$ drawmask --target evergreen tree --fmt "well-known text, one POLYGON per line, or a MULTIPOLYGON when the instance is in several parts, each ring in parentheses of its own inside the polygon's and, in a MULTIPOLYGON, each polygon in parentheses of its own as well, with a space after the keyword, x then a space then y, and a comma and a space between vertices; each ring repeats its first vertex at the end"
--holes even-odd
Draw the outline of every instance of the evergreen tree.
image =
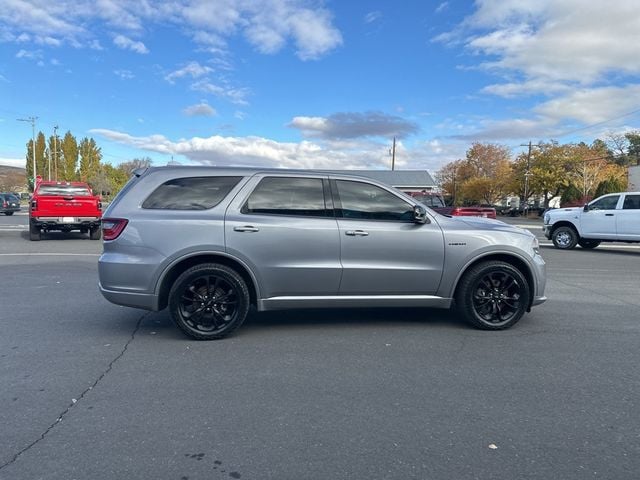
POLYGON ((79 144, 79 153, 80 157, 79 176, 81 181, 86 181, 90 178, 98 175, 100 164, 102 157, 101 149, 97 145, 94 139, 85 137, 79 144))
POLYGON ((77 179, 76 168, 77 170, 78 156, 78 146, 75 137, 68 130, 61 143, 61 147, 63 160, 60 162, 61 172, 60 171, 57 179, 67 181, 73 181, 77 179))

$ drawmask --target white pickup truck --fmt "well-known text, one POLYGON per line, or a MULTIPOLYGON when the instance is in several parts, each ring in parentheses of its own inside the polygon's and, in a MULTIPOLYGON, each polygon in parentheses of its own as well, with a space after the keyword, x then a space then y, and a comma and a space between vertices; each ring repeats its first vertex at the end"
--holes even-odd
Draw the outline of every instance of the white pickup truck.
POLYGON ((573 208, 563 208, 550 210, 545 213, 543 231, 547 239, 551 239, 555 247, 561 249, 573 249, 577 244, 586 249, 593 249, 604 241, 640 242, 640 192, 624 192, 604 195, 595 199, 583 207, 573 208))

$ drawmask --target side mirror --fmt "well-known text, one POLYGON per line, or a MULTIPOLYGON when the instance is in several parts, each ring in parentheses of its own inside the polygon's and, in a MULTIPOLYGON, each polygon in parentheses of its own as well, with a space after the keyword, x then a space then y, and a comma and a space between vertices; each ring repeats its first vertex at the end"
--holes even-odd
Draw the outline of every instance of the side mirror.
POLYGON ((427 223, 427 213, 425 208, 419 205, 415 205, 413 211, 413 219, 415 223, 423 224, 427 223))
POLYGON ((585 204, 583 208, 584 213, 585 212, 588 212, 590 208, 589 209, 589 204, 585 204))

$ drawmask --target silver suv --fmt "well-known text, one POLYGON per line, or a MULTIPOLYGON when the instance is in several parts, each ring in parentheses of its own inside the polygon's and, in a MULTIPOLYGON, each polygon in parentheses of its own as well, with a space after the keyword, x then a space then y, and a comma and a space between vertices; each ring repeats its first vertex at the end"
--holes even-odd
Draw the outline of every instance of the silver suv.
POLYGON ((252 304, 260 311, 291 308, 399 306, 448 307, 455 305, 462 316, 475 327, 490 330, 505 329, 515 324, 532 306, 544 302, 545 264, 538 251, 537 239, 529 232, 494 220, 443 216, 387 185, 366 178, 311 171, 172 166, 138 170, 109 207, 103 217, 104 251, 99 260, 100 291, 112 303, 157 311, 168 307, 177 326, 191 338, 206 340, 227 337, 243 323, 252 304))

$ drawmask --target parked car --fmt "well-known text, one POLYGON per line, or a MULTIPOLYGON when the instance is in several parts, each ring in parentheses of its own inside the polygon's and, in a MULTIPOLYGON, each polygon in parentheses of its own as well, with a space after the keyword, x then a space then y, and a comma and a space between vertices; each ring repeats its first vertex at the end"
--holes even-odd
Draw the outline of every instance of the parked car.
POLYGON ((620 241, 631 243, 640 242, 640 192, 624 192, 604 195, 590 202, 583 207, 563 208, 550 210, 545 213, 543 219, 543 232, 546 238, 552 240, 555 247, 559 249, 572 249, 579 244, 582 248, 589 249, 596 248, 601 242, 620 241))
POLYGON ((479 329, 498 330, 513 326, 533 306, 544 302, 545 268, 534 234, 495 220, 466 217, 451 218, 436 214, 411 197, 375 180, 345 175, 305 171, 170 166, 139 169, 106 210, 103 220, 103 253, 99 260, 99 288, 106 299, 116 304, 154 310, 168 308, 175 323, 186 335, 199 340, 218 339, 230 334, 242 324, 252 304, 260 311, 290 308, 400 306, 455 307, 466 320, 479 329))
POLYGON ((10 216, 17 212, 21 210, 20 203, 20 199, 15 194, 11 193, 0 193, 0 213, 4 213, 5 215, 10 216))
POLYGON ((53 231, 69 232, 75 230, 89 234, 90 239, 99 240, 101 236, 101 226, 102 206, 100 198, 94 195, 88 184, 80 182, 38 181, 30 203, 29 233, 31 241, 40 241, 42 232, 53 231))

